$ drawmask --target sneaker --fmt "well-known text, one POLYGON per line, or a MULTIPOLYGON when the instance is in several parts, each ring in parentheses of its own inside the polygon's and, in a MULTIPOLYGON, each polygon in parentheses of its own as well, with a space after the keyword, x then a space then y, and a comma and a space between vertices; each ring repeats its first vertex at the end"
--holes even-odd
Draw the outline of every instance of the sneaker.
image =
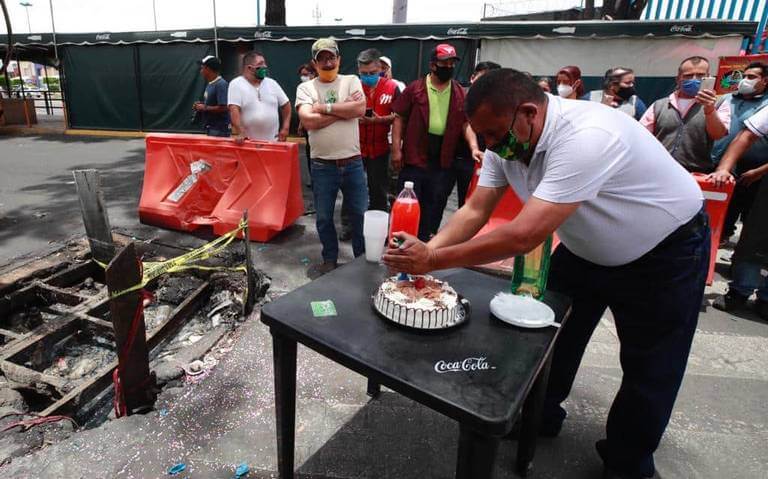
POLYGON ((726 294, 718 297, 714 300, 712 306, 716 309, 726 312, 732 312, 745 309, 747 305, 748 297, 740 294, 730 289, 726 294))
POLYGON ((323 263, 310 266, 307 272, 307 276, 311 279, 316 279, 337 268, 338 267, 338 263, 334 261, 324 261, 323 263))
POLYGON ((768 322, 768 301, 765 300, 757 299, 754 304, 754 308, 759 317, 764 320, 768 322))

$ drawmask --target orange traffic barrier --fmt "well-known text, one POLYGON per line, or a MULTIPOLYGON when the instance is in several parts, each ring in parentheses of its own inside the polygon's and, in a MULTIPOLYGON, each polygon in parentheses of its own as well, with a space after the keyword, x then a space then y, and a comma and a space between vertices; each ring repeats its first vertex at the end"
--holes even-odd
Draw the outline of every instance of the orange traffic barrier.
POLYGON ((718 188, 712 183, 705 179, 706 175, 699 173, 692 173, 702 190, 705 200, 705 208, 708 215, 711 232, 711 238, 710 261, 706 283, 707 285, 711 285, 713 281, 718 249, 721 237, 728 206, 733 194, 734 186, 732 182, 718 188))
MULTIPOLYGON (((476 237, 489 233, 500 226, 509 222, 515 218, 522 209, 524 204, 511 187, 507 187, 506 192, 494 210, 487 222, 476 235, 476 237)), ((481 266, 483 270, 490 270, 507 274, 511 274, 513 267, 514 257, 481 266)), ((476 164, 474 174, 467 191, 467 199, 471 196, 476 189, 479 178, 480 167, 476 164)), ((556 234, 553 235, 552 252, 558 246, 559 240, 556 234)))
POLYGON ((242 145, 236 145, 231 139, 182 134, 151 134, 146 136, 146 156, 144 180, 139 209, 141 222, 184 231, 191 231, 204 227, 211 227, 214 234, 221 235, 237 227, 244 210, 248 210, 250 240, 267 241, 294 222, 304 211, 298 159, 298 146, 293 143, 247 141, 242 145))
MULTIPOLYGON (((505 194, 493 212, 488 221, 478 233, 478 235, 483 235, 493 230, 499 226, 512 220, 522 209, 523 203, 515 193, 511 187, 507 187, 505 194)), ((476 163, 475 168, 475 172, 468 188, 467 199, 473 194, 477 186, 479 178, 480 167, 476 163)))

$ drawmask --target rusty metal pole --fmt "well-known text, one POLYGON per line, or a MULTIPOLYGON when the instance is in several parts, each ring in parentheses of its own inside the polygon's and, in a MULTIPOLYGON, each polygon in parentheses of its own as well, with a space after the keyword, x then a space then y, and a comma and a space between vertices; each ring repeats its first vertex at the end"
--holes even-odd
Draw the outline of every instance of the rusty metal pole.
MULTIPOLYGON (((119 381, 115 384, 116 410, 123 409, 128 416, 134 412, 153 407, 157 393, 155 377, 150 371, 146 331, 143 310, 143 295, 139 289, 111 299, 110 304, 111 321, 113 325, 118 356, 118 368, 117 373, 119 381)), ((106 271, 106 282, 110 297, 117 292, 126 290, 140 283, 142 279, 141 267, 134 244, 130 243, 121 250, 110 263, 106 271)))

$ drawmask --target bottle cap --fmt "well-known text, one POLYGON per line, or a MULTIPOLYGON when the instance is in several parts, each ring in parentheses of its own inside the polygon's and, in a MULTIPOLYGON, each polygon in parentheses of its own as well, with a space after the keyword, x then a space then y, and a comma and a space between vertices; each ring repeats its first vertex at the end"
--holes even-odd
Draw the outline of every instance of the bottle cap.
POLYGON ((406 188, 413 189, 414 187, 414 183, 411 181, 405 181, 404 186, 406 188))

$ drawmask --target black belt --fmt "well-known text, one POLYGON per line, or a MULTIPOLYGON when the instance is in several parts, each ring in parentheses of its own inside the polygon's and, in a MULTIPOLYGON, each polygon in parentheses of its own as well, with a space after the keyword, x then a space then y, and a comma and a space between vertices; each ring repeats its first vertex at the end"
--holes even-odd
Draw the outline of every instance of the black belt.
POLYGON ((322 159, 316 158, 312 158, 311 161, 316 161, 320 163, 341 167, 347 166, 355 161, 362 159, 360 156, 355 156, 353 157, 335 160, 322 159))

